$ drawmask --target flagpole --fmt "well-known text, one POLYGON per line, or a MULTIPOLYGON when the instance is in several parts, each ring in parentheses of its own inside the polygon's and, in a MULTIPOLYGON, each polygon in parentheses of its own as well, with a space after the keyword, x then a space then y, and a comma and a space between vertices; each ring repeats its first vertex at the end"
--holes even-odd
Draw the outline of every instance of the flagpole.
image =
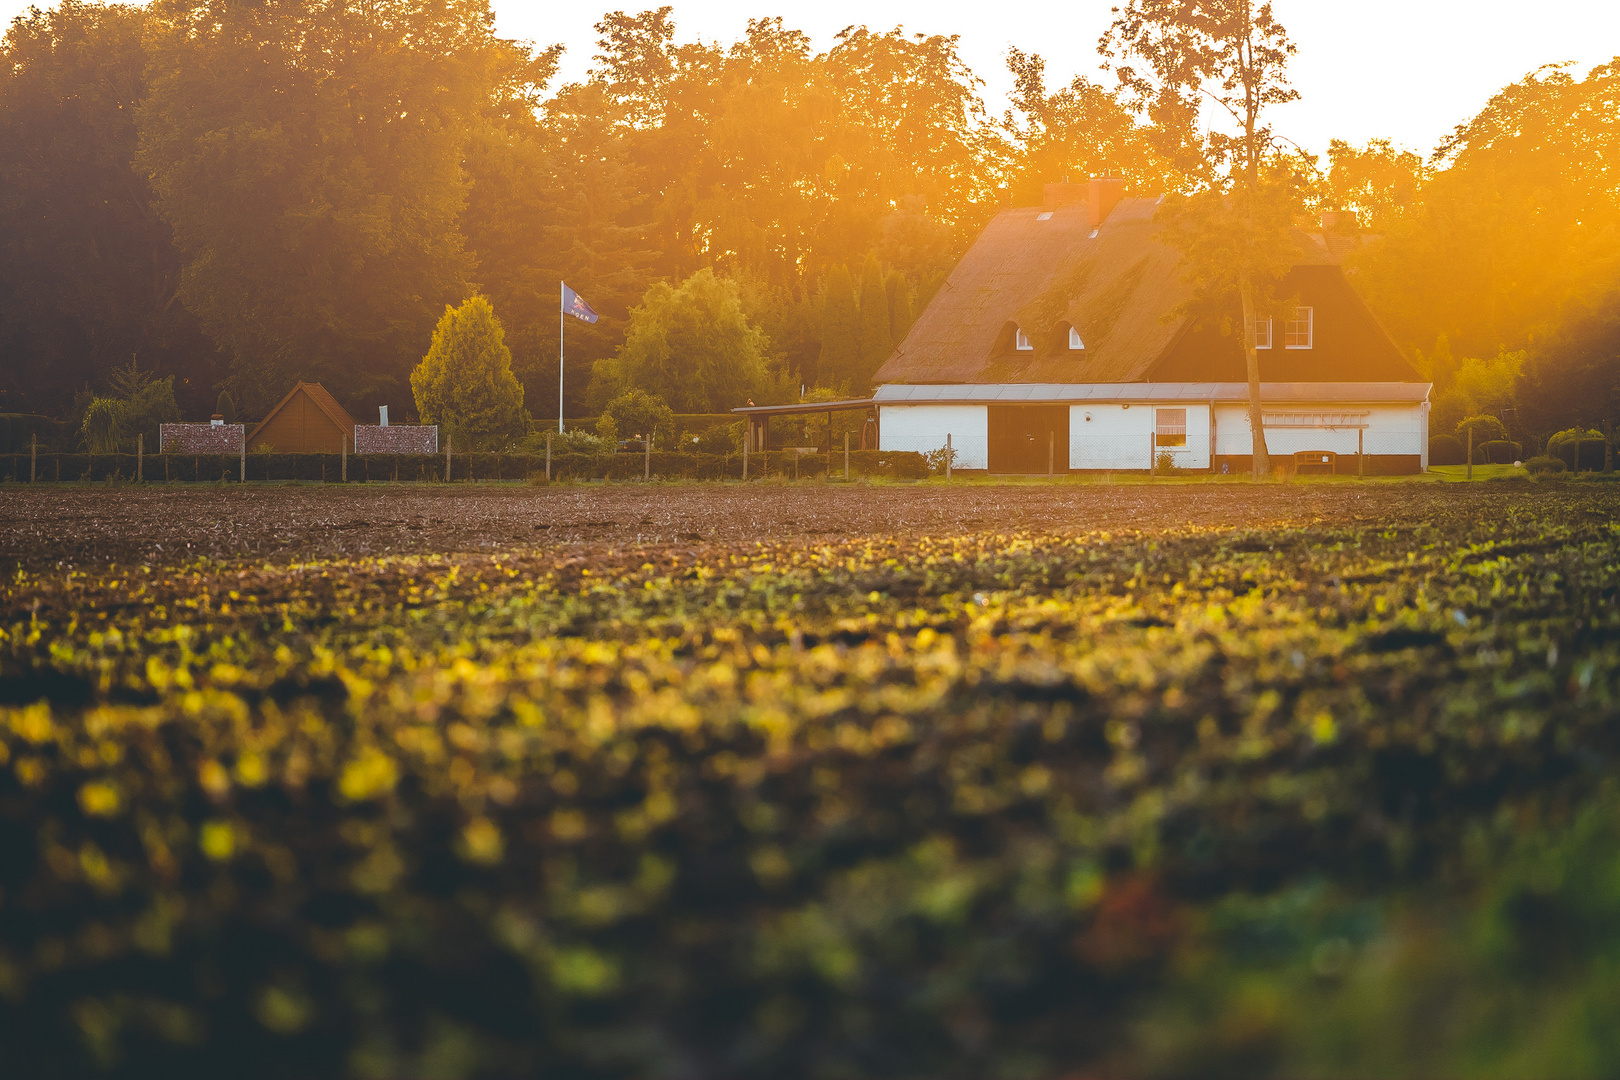
POLYGON ((558 431, 559 435, 564 434, 563 410, 564 388, 564 294, 565 284, 560 280, 559 285, 559 402, 558 431))

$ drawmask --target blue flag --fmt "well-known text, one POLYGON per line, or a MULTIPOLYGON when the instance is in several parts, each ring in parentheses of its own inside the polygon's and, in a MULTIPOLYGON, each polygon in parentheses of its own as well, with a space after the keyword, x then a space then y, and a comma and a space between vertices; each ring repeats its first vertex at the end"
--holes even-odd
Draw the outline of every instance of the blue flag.
POLYGON ((563 312, 588 323, 595 324, 598 320, 598 314, 572 289, 563 282, 561 301, 563 312))

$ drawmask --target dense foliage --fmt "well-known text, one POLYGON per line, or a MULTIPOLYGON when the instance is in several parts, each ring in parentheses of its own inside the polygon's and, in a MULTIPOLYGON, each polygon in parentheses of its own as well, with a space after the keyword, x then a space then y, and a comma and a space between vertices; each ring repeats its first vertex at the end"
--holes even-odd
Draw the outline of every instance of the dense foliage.
MULTIPOLYGON (((1441 502, 1419 527, 1309 523, 1248 532, 1182 530, 1154 535, 1026 535, 588 550, 301 563, 203 562, 9 574, 0 594, 0 1054, 26 1075, 701 1076, 1049 1076, 1102 1063, 1139 1073, 1153 1064, 1133 1035, 1147 1016, 1208 1071, 1325 1071, 1358 1051, 1297 1040, 1306 1004, 1356 1017, 1348 988, 1389 976, 1382 944, 1406 932, 1381 904, 1408 889, 1467 891, 1513 833, 1561 829, 1602 786, 1618 739, 1620 538, 1612 494, 1523 491, 1484 520, 1464 502, 1441 502)), ((1580 999, 1615 946, 1611 897, 1514 871, 1486 895, 1588 905, 1580 920, 1482 915, 1478 938, 1565 956, 1540 977, 1580 999)), ((1573 1058, 1615 1065, 1602 1009, 1574 1010, 1557 1031, 1573 1058)), ((1470 1047, 1444 1043, 1460 1020, 1427 1032, 1433 1072, 1460 1076, 1470 1047)), ((1590 824, 1561 850, 1614 860, 1613 829, 1590 824)), ((1525 1033, 1534 1010, 1495 1031, 1525 1033)))
POLYGON ((512 371, 511 354, 506 344, 504 330, 486 297, 474 295, 457 307, 447 307, 434 332, 429 351, 411 375, 411 388, 421 422, 443 426, 446 435, 466 449, 501 449, 523 433, 525 426, 524 389, 512 371))

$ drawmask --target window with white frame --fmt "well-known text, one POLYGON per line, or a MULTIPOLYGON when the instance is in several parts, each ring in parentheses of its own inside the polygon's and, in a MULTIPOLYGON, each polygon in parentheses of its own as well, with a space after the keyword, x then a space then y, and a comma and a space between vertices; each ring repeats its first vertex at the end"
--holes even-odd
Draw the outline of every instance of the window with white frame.
POLYGON ((1299 306, 1294 309, 1292 316, 1285 323, 1284 345, 1286 349, 1311 349, 1314 345, 1314 307, 1299 306))
POLYGON ((1155 413, 1155 445, 1159 447, 1182 447, 1187 445, 1187 410, 1183 408, 1156 408, 1155 413))
POLYGON ((1026 331, 1020 327, 1015 330, 1014 342, 1016 351, 1033 351, 1033 346, 1026 331))
POLYGON ((1268 350, 1272 348, 1272 320, 1268 317, 1251 320, 1250 325, 1250 337, 1254 347, 1258 350, 1268 350))
POLYGON ((1072 351, 1083 351, 1085 347, 1078 329, 1071 324, 1068 329, 1068 348, 1072 351))

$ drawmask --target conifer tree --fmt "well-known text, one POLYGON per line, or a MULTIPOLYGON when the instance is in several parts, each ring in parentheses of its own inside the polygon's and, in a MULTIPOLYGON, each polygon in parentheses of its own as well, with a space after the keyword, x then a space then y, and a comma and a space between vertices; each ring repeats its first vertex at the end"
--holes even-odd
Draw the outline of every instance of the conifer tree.
POLYGON ((887 280, 886 287, 887 291, 891 337, 896 347, 902 342, 915 321, 910 296, 910 290, 904 276, 899 273, 891 273, 887 280))
POLYGON ((859 361, 858 316, 852 277, 846 265, 836 265, 829 270, 824 280, 823 312, 821 326, 821 344, 816 373, 816 382, 823 386, 849 385, 853 381, 859 361))
POLYGON ((458 307, 447 307, 434 333, 430 350, 411 375, 411 387, 423 423, 441 425, 455 444, 469 450, 498 448, 523 431, 523 388, 512 371, 510 351, 506 345, 504 331, 487 298, 474 295, 458 307))
POLYGON ((863 268, 858 333, 858 350, 859 358, 855 377, 851 379, 850 389, 854 392, 862 392, 880 366, 892 351, 894 342, 891 335, 889 301, 881 268, 875 255, 868 255, 863 268))

